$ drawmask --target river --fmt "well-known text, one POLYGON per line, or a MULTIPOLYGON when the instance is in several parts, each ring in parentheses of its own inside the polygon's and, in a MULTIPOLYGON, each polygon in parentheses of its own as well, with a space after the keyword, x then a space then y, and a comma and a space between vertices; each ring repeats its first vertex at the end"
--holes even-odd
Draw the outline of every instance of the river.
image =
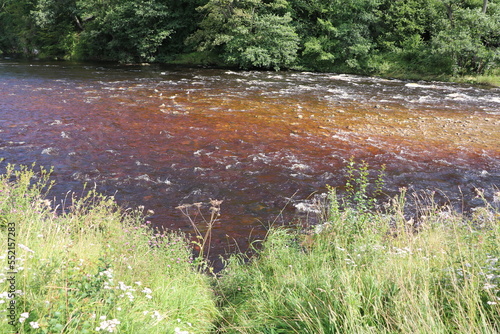
POLYGON ((500 89, 462 84, 393 80, 359 76, 300 72, 271 72, 152 66, 130 66, 1 60, 0 65, 0 157, 7 163, 53 166, 56 185, 51 195, 58 204, 69 191, 81 192, 83 184, 96 185, 98 191, 115 196, 120 205, 134 207, 141 205, 155 212, 149 218, 155 225, 191 232, 190 224, 176 207, 181 204, 207 202, 210 198, 223 200, 220 217, 215 225, 213 246, 221 253, 235 239, 243 244, 253 237, 261 237, 269 223, 281 224, 294 219, 306 219, 303 210, 313 194, 325 192, 325 184, 340 186, 345 182, 346 163, 352 156, 358 161, 365 160, 375 169, 387 165, 386 194, 394 194, 401 188, 437 190, 458 206, 478 206, 474 188, 484 189, 489 199, 500 182, 500 89))

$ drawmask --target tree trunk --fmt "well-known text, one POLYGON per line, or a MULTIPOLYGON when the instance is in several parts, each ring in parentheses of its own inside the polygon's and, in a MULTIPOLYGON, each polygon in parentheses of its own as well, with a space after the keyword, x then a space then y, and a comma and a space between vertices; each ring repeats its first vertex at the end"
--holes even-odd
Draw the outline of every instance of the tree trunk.
POLYGON ((483 0, 483 5, 482 10, 483 14, 485 14, 487 9, 488 1, 489 0, 483 0))

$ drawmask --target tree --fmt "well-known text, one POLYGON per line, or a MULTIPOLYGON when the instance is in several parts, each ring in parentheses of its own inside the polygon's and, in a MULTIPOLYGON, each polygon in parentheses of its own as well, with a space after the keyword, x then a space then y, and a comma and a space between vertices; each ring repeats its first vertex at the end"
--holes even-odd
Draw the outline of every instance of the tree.
POLYGON ((489 69, 500 66, 500 3, 491 3, 489 7, 486 2, 482 2, 466 1, 462 2, 456 1, 446 1, 444 5, 448 14, 446 19, 442 20, 443 27, 433 38, 431 48, 432 52, 443 57, 449 58, 449 71, 455 74, 483 73, 489 69))
POLYGON ((381 0, 332 0, 328 1, 314 0, 290 0, 293 11, 293 18, 302 34, 302 65, 317 70, 327 70, 338 69, 346 71, 358 71, 366 70, 370 58, 375 50, 375 33, 378 22, 378 10, 381 0))
POLYGON ((36 47, 34 43, 34 37, 36 33, 35 26, 29 12, 35 7, 32 0, 0 0, 0 54, 4 53, 6 54, 19 56, 22 55, 31 55, 36 53, 36 47))
POLYGON ((215 51, 220 54, 227 63, 244 68, 256 67, 261 68, 272 68, 277 69, 291 66, 295 61, 297 54, 299 38, 291 23, 292 19, 290 15, 286 10, 288 3, 284 1, 272 1, 267 4, 260 0, 211 0, 205 5, 198 9, 206 14, 205 18, 201 21, 199 30, 191 36, 190 41, 196 43, 200 51, 215 51))
POLYGON ((159 0, 140 0, 136 1, 122 0, 113 0, 105 2, 98 0, 81 1, 80 7, 82 16, 87 23, 80 37, 79 53, 81 58, 89 58, 109 60, 118 60, 122 62, 154 61, 159 48, 172 32, 169 22, 171 14, 167 6, 159 0))
POLYGON ((76 38, 76 32, 81 25, 77 15, 78 11, 75 0, 37 0, 34 9, 30 11, 30 15, 37 28, 35 40, 39 51, 39 56, 46 58, 67 58, 71 52, 76 38))

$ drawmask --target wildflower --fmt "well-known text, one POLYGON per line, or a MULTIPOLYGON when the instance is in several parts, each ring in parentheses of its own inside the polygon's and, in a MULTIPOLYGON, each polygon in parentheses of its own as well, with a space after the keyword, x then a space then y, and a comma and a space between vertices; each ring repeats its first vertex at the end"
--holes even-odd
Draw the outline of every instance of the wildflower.
POLYGON ((178 327, 177 326, 174 330, 175 334, 189 334, 189 332, 187 331, 180 331, 182 330, 178 327))
POLYGON ((153 318, 154 320, 154 318, 158 319, 158 320, 162 318, 161 313, 160 315, 159 311, 153 311, 153 315, 152 313, 151 318, 153 318))
POLYGON ((29 313, 27 312, 25 312, 21 314, 19 320, 20 323, 24 323, 25 320, 29 317, 29 313))
POLYGON ((33 321, 29 323, 32 328, 35 329, 39 328, 40 326, 38 322, 33 322, 33 321))
POLYGON ((124 290, 122 291, 126 291, 130 289, 131 287, 126 285, 126 284, 123 283, 125 282, 118 282, 119 284, 119 289, 124 290))
POLYGON ((144 290, 140 291, 146 294, 151 294, 152 292, 152 290, 151 289, 146 287, 145 289, 144 287, 144 290))
POLYGON ((497 305, 497 302, 492 301, 488 301, 487 304, 490 305, 497 305))
POLYGON ((111 319, 113 320, 106 320, 101 322, 99 327, 96 328, 96 331, 106 331, 111 333, 116 331, 116 327, 120 324, 120 321, 116 319, 111 319))
POLYGON ((111 279, 112 277, 113 279, 113 270, 110 268, 106 270, 99 273, 100 276, 105 276, 111 279))
POLYGON ((134 301, 134 297, 135 298, 131 292, 126 292, 125 294, 128 298, 130 302, 134 301))

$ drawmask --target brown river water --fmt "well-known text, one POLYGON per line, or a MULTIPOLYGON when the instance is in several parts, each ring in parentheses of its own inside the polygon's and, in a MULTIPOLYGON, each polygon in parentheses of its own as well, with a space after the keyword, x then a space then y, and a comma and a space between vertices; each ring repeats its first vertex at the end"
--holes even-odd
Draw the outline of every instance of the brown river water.
POLYGON ((6 158, 2 163, 29 164, 33 163, 54 168, 53 177, 57 183, 51 195, 60 202, 68 191, 81 192, 83 184, 96 185, 98 191, 115 196, 121 205, 135 207, 141 205, 156 212, 148 218, 156 225, 191 232, 190 224, 175 207, 181 204, 207 201, 211 198, 224 200, 214 232, 213 246, 219 253, 228 248, 229 240, 237 240, 242 246, 251 237, 261 237, 269 224, 305 218, 304 210, 313 193, 325 193, 325 185, 342 186, 345 182, 346 164, 350 157, 366 161, 375 169, 387 164, 387 194, 395 194, 399 188, 438 190, 459 207, 478 205, 474 188, 482 188, 491 199, 495 187, 500 187, 500 89, 453 83, 401 81, 359 76, 297 72, 268 72, 150 66, 127 66, 41 62, 25 63, 3 60, 0 64, 0 158, 6 158))

